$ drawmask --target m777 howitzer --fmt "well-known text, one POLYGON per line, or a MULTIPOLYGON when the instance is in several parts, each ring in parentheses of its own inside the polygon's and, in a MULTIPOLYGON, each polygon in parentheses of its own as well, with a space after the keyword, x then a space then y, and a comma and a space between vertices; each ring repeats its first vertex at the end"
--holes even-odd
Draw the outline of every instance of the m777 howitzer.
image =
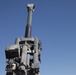
POLYGON ((34 11, 35 5, 33 4, 28 4, 27 7, 28 11, 28 15, 26 29, 25 37, 23 38, 16 38, 15 43, 14 45, 8 46, 7 46, 5 50, 6 60, 7 60, 6 63, 7 63, 6 66, 6 75, 40 75, 40 70, 39 65, 40 57, 41 43, 38 39, 37 37, 32 38, 31 35, 31 30, 32 16, 32 12, 34 11))

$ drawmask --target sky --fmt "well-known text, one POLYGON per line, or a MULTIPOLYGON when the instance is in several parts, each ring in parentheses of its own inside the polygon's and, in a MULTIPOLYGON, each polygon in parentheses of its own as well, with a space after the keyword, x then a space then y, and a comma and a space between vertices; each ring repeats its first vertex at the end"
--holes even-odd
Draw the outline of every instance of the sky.
POLYGON ((27 11, 26 4, 30 3, 34 3, 35 5, 35 11, 33 12, 32 29, 32 37, 38 37, 39 41, 40 39, 42 43, 41 62, 40 67, 40 71, 41 75, 76 75, 76 0, 0 0, 0 75, 5 75, 5 69, 6 63, 5 50, 6 46, 14 44, 15 40, 15 38, 20 37, 24 37, 25 33, 25 28, 27 21, 27 11))

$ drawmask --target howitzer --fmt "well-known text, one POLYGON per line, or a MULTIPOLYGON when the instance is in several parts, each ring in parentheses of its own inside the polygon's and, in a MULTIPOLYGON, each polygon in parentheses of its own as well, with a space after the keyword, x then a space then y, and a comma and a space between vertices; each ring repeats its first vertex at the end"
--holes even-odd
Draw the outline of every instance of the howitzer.
POLYGON ((32 14, 34 10, 35 6, 34 4, 28 4, 27 7, 28 11, 28 15, 26 28, 25 37, 23 38, 16 38, 15 43, 14 45, 8 46, 6 47, 5 52, 6 57, 7 61, 6 68, 6 75, 40 75, 40 70, 39 66, 40 56, 41 47, 41 43, 38 39, 37 37, 31 37, 31 30, 32 18, 32 14))

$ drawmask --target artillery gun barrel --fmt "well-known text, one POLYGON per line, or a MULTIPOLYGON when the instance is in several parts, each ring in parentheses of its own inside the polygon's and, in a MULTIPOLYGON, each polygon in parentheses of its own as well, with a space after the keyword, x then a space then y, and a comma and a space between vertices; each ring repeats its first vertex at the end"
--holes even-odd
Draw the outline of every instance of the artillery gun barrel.
POLYGON ((27 7, 28 12, 27 23, 26 28, 25 37, 26 37, 30 38, 31 36, 31 30, 32 18, 32 12, 34 11, 35 5, 33 4, 28 4, 27 7))

